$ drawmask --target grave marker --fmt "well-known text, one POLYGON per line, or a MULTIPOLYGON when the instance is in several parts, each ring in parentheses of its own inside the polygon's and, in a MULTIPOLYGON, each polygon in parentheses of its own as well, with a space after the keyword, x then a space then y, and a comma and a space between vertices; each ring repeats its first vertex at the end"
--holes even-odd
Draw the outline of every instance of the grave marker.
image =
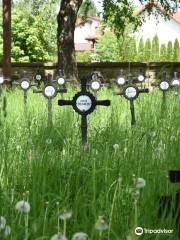
POLYGON ((87 91, 87 79, 88 78, 84 77, 82 78, 81 79, 81 91, 75 94, 72 100, 59 100, 58 103, 59 106, 71 105, 73 107, 74 111, 81 115, 81 127, 82 139, 82 143, 83 147, 86 147, 87 145, 87 115, 91 113, 95 110, 97 105, 105 106, 109 106, 110 105, 110 101, 108 100, 96 100, 95 96, 91 93, 87 91))
POLYGON ((132 84, 129 84, 123 88, 119 93, 115 92, 114 94, 116 95, 120 95, 125 97, 126 99, 130 101, 131 120, 131 127, 133 127, 134 126, 136 122, 135 117, 135 113, 134 100, 138 97, 140 93, 148 93, 149 91, 150 90, 146 88, 142 89, 139 89, 136 85, 132 84))
POLYGON ((28 91, 32 86, 36 86, 35 84, 31 84, 31 82, 29 78, 27 77, 25 77, 26 72, 24 71, 23 75, 25 75, 21 78, 20 82, 13 82, 13 85, 19 86, 22 91, 23 89, 24 97, 24 102, 25 110, 27 109, 26 107, 27 105, 28 91))
POLYGON ((66 93, 67 91, 67 89, 58 89, 55 85, 56 80, 52 80, 52 75, 50 74, 48 74, 47 80, 47 84, 41 89, 33 89, 33 93, 41 93, 45 96, 44 97, 48 99, 48 125, 51 125, 52 123, 52 100, 55 96, 56 98, 57 93, 66 93))

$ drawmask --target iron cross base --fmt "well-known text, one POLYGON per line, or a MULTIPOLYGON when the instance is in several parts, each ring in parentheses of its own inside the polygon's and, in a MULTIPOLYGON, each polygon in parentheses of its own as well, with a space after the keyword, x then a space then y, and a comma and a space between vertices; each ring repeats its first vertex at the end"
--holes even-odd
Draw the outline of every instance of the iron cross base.
POLYGON ((81 125, 82 141, 82 145, 85 147, 87 144, 87 115, 91 113, 95 110, 97 105, 105 106, 109 106, 110 104, 110 100, 96 100, 96 97, 95 99, 94 95, 87 91, 87 78, 83 77, 82 79, 81 77, 81 91, 74 95, 73 99, 71 100, 59 100, 58 103, 59 106, 63 106, 68 105, 72 106, 75 111, 76 112, 81 115, 81 125))
POLYGON ((130 85, 132 84, 125 86, 121 92, 117 93, 116 92, 113 94, 118 95, 124 96, 127 100, 131 101, 130 102, 131 119, 131 127, 134 127, 136 122, 135 116, 135 112, 134 101, 138 97, 140 93, 148 93, 149 91, 150 90, 146 88, 142 89, 140 89, 135 85, 130 85))
MULTIPOLYGON (((166 196, 161 196, 159 200, 159 204, 158 217, 163 218, 171 217, 171 218, 175 219, 176 224, 179 232, 179 237, 180 235, 180 189, 176 191, 175 196, 170 195, 166 196)), ((175 171, 171 170, 170 172, 169 170, 169 177, 171 182, 174 183, 180 183, 180 171, 176 170, 175 171)))

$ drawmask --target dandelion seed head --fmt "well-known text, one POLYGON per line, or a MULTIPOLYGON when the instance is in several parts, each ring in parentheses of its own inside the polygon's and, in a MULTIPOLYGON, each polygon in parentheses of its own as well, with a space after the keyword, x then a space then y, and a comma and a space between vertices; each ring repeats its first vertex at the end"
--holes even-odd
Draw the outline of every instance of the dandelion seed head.
POLYGON ((176 137, 175 136, 171 136, 170 139, 171 142, 176 142, 176 137))
POLYGON ((95 229, 100 230, 98 231, 103 231, 108 229, 108 225, 105 221, 103 217, 104 216, 99 216, 97 222, 95 224, 95 229))
POLYGON ((49 239, 52 240, 67 240, 67 238, 63 235, 60 233, 54 235, 49 239))
POLYGON ((17 145, 16 148, 17 152, 20 152, 22 149, 20 145, 17 145))
POLYGON ((124 149, 124 154, 126 154, 128 150, 126 146, 124 149))
POLYGON ((114 144, 113 147, 115 151, 119 149, 119 144, 114 144))
POLYGON ((4 236, 7 237, 11 234, 11 227, 8 225, 7 225, 4 230, 4 236))
POLYGON ((132 192, 132 197, 134 200, 138 200, 140 196, 140 191, 138 190, 136 190, 132 192))
POLYGON ((79 233, 75 233, 72 238, 72 240, 88 240, 89 238, 87 234, 82 232, 77 232, 79 233))
POLYGON ((60 214, 59 218, 62 220, 66 220, 71 218, 72 216, 72 212, 70 209, 69 211, 65 210, 60 214))
POLYGON ((0 230, 4 229, 6 225, 6 221, 5 217, 1 216, 0 217, 0 230))
POLYGON ((137 178, 136 181, 135 185, 136 189, 140 189, 145 187, 146 185, 146 181, 142 178, 137 178))
POLYGON ((52 145, 52 139, 48 138, 47 140, 46 138, 46 144, 50 145, 51 143, 52 145))
POLYGON ((20 212, 23 213, 29 213, 30 211, 30 206, 29 202, 22 200, 23 201, 18 201, 15 206, 15 209, 20 212))

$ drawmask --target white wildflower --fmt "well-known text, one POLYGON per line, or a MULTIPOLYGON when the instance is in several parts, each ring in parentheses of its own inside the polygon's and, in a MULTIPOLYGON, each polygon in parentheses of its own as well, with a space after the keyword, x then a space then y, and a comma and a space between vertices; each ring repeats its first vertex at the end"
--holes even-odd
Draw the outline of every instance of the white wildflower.
POLYGON ((72 238, 72 240, 88 240, 89 238, 87 234, 82 232, 77 232, 79 233, 75 233, 72 238))
POLYGON ((63 235, 60 233, 54 235, 49 239, 52 240, 67 240, 67 238, 63 235))
POLYGON ((134 200, 138 200, 140 196, 140 191, 138 190, 132 192, 132 197, 134 200))
POLYGON ((142 178, 137 178, 136 180, 135 187, 138 189, 144 188, 146 184, 146 181, 142 178))
POLYGON ((119 149, 119 144, 114 144, 113 147, 115 151, 119 149))
POLYGON ((98 231, 103 231, 108 229, 108 225, 105 221, 103 217, 104 216, 99 216, 99 217, 95 225, 95 229, 100 230, 98 231))
POLYGON ((4 229, 6 225, 6 221, 5 217, 1 216, 0 217, 0 230, 4 229))
POLYGON ((4 236, 7 237, 11 234, 11 228, 8 224, 5 228, 4 232, 4 236))
POLYGON ((66 220, 71 218, 72 216, 72 211, 67 211, 65 210, 61 213, 63 214, 60 214, 59 218, 62 220, 66 220))
POLYGON ((46 144, 50 145, 51 143, 52 145, 52 139, 48 138, 47 140, 46 138, 46 144))
POLYGON ((125 146, 124 150, 124 154, 126 154, 128 150, 125 146))
POLYGON ((171 136, 170 139, 171 142, 175 142, 176 141, 176 137, 175 136, 171 136))
POLYGON ((30 211, 30 206, 29 202, 23 200, 18 202, 17 202, 15 206, 15 209, 20 212, 23 213, 29 213, 30 211))
POLYGON ((22 149, 20 145, 17 145, 16 148, 17 152, 20 152, 22 149))

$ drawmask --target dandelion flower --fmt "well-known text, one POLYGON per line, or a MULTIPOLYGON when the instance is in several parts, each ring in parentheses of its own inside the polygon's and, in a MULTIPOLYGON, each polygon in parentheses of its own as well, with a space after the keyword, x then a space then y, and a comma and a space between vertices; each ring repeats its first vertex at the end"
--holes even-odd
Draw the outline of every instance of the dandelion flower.
POLYGON ((77 232, 79 233, 75 233, 72 238, 72 240, 88 240, 89 238, 87 234, 82 232, 77 232))
POLYGON ((138 200, 140 196, 140 191, 138 190, 132 192, 132 197, 134 200, 138 200))
POLYGON ((4 232, 4 236, 7 237, 11 234, 11 228, 8 224, 5 228, 4 232))
POLYGON ((138 189, 144 188, 146 184, 146 181, 142 178, 137 178, 136 180, 135 187, 138 189))
POLYGON ((66 220, 71 218, 72 216, 72 211, 68 211, 64 210, 62 214, 60 214, 59 218, 62 220, 66 220))
POLYGON ((46 144, 50 145, 51 143, 52 145, 52 139, 48 138, 50 139, 46 139, 46 144))
POLYGON ((54 235, 49 239, 52 240, 67 240, 67 238, 63 235, 60 233, 54 235))
POLYGON ((0 216, 0 230, 4 229, 6 225, 6 219, 2 216, 0 216))
POLYGON ((105 221, 103 217, 104 216, 99 216, 99 217, 95 225, 95 229, 100 230, 98 231, 103 231, 108 229, 108 225, 105 221))
POLYGON ((29 213, 30 211, 30 206, 29 202, 23 200, 18 202, 17 202, 15 206, 15 209, 20 212, 23 213, 29 213))
POLYGON ((114 144, 113 147, 115 151, 119 149, 119 144, 114 144))

